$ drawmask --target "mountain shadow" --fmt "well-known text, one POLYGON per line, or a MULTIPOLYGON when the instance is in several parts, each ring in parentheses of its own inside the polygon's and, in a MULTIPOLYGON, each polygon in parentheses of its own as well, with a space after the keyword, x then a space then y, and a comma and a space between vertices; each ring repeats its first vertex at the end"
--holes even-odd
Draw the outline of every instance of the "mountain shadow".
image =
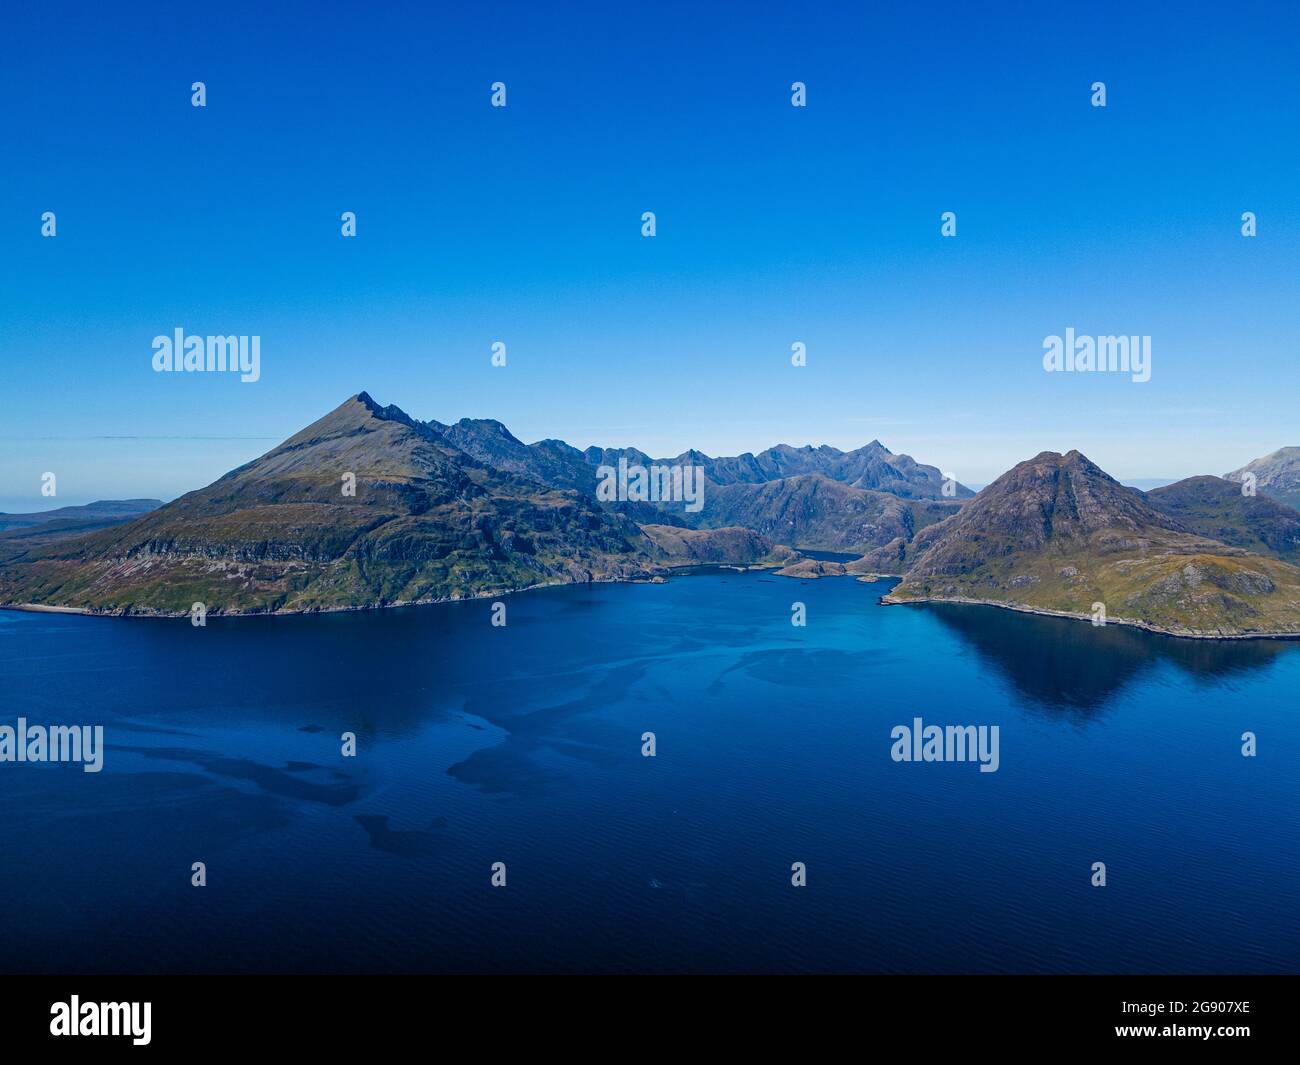
POLYGON ((958 637, 1031 703, 1052 718, 1071 718, 1084 722, 1101 714, 1123 690, 1144 673, 1167 662, 1203 681, 1252 674, 1298 648, 1291 641, 1176 639, 1121 625, 1094 626, 1077 620, 1024 614, 995 607, 932 603, 922 608, 958 637))

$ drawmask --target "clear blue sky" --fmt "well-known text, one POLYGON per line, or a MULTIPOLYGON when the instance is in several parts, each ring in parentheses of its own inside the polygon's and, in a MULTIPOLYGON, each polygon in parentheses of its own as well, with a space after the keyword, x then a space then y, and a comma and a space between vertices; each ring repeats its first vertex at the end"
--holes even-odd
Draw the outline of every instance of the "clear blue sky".
POLYGON ((1293 4, 700 4, 674 4, 301 5, 129 5, 10 4, 0 38, 0 361, 0 510, 128 496, 173 497, 251 459, 362 388, 420 418, 497 417, 522 438, 731 454, 784 442, 856 447, 874 438, 978 484, 1040 450, 1079 448, 1119 478, 1172 477, 1225 470, 1300 438, 1295 406, 1300 373, 1300 18, 1293 4), (179 328, 262 336, 261 381, 152 372, 152 338, 179 328), (1043 373, 1042 338, 1065 331, 1152 335, 1153 380, 1043 373), (40 499, 40 475, 58 473, 59 498, 40 499), (941 212, 957 212, 958 237, 939 237, 941 212), (339 236, 342 211, 358 213, 358 237, 339 236), (58 237, 40 237, 41 212, 57 212, 58 237), (790 107, 792 81, 807 82, 808 107, 790 107), (1239 216, 1257 212, 1259 237, 1241 237, 1239 216), (1093 81, 1107 82, 1108 107, 1089 106, 1093 81), (191 82, 207 83, 208 107, 190 106, 191 82), (807 343, 808 366, 789 366, 792 342, 807 343), (507 83, 508 107, 488 105, 495 80, 507 83), (508 367, 488 365, 495 340, 507 343, 508 367), (639 235, 645 210, 657 212, 658 236, 639 235))

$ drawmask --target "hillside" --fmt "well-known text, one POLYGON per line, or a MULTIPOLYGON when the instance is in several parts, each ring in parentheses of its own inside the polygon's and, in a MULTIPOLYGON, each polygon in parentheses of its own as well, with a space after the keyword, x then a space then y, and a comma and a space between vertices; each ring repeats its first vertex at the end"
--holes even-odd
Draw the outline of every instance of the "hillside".
POLYGON ((641 530, 654 545, 653 557, 669 566, 719 564, 753 566, 776 566, 788 564, 801 558, 798 553, 787 547, 773 544, 768 538, 750 529, 733 527, 710 530, 695 530, 663 525, 642 525, 641 530))
POLYGON ((1264 495, 1243 496, 1240 483, 1210 476, 1197 476, 1147 492, 1147 502, 1191 531, 1216 541, 1295 564, 1300 563, 1300 513, 1264 495))
POLYGON ((1109 622, 1122 621, 1181 635, 1226 636, 1300 633, 1300 568, 1203 537, 1149 503, 1139 491, 1121 486, 1077 451, 1062 455, 1047 451, 1012 468, 955 515, 923 531, 917 539, 918 553, 910 562, 905 578, 883 601, 894 603, 934 600, 979 602, 1088 617, 1097 601, 1105 604, 1109 622))
POLYGON ((328 609, 471 596, 547 583, 644 578, 654 571, 647 541, 632 522, 601 510, 581 494, 556 491, 485 467, 394 407, 381 407, 363 392, 257 460, 126 525, 40 547, 9 559, 0 569, 0 602, 46 604, 94 610, 133 612, 183 612, 200 601, 212 612, 328 609), (355 476, 355 495, 344 495, 344 477, 355 476))
MULTIPOLYGON (((673 536, 652 525, 647 532, 619 512, 599 506, 590 492, 558 488, 484 464, 452 444, 450 432, 413 420, 396 406, 382 407, 362 392, 266 454, 202 488, 121 526, 72 537, 18 536, 0 537, 0 605, 36 605, 119 613, 185 613, 198 601, 212 614, 345 609, 482 596, 546 584, 650 579, 673 567, 712 562, 777 565, 799 556, 750 530, 723 529, 673 536)), ((501 428, 499 460, 505 462, 513 439, 501 428)))
POLYGON ((852 487, 818 474, 806 474, 754 484, 736 483, 711 487, 706 494, 704 510, 694 516, 701 527, 736 525, 754 529, 775 540, 804 549, 863 553, 897 539, 910 541, 918 531, 961 508, 957 501, 911 500, 883 492, 852 487))

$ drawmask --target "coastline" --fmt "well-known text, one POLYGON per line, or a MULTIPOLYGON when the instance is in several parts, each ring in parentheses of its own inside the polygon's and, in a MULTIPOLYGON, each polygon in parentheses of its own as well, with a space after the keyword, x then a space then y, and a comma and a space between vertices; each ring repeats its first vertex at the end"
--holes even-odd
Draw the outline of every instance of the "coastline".
MULTIPOLYGON (((664 574, 651 574, 644 579, 614 578, 596 578, 585 581, 549 581, 523 587, 471 595, 435 597, 358 605, 283 609, 243 609, 208 613, 210 617, 229 618, 267 617, 344 613, 435 605, 500 598, 528 591, 593 584, 662 584, 667 580, 664 574)), ((901 606, 943 603, 961 606, 985 606, 1027 614, 1092 623, 1091 614, 1055 610, 995 600, 931 596, 900 599, 887 592, 876 601, 882 606, 901 606)), ((1174 638, 1198 640, 1300 640, 1300 632, 1247 632, 1231 634, 1174 630, 1137 619, 1108 616, 1105 625, 1120 625, 1174 638)), ((154 619, 181 619, 190 617, 189 611, 170 612, 141 609, 100 609, 29 603, 21 604, 0 604, 0 610, 100 617, 154 619)), ((688 563, 666 568, 669 576, 675 573, 683 575, 712 571, 777 571, 775 575, 804 580, 850 575, 862 583, 875 583, 881 580, 902 580, 895 574, 830 574, 800 575, 779 573, 782 563, 688 563)))
MULTIPOLYGON (((433 597, 356 605, 300 608, 209 610, 207 617, 226 618, 269 617, 343 613, 434 605, 500 598, 528 591, 595 584, 663 584, 674 572, 689 576, 693 571, 728 570, 739 572, 776 569, 784 563, 757 563, 751 564, 691 562, 675 566, 665 566, 666 573, 649 573, 643 580, 624 577, 605 577, 579 581, 547 581, 523 587, 458 596, 433 597)), ((184 619, 190 617, 190 611, 162 611, 144 608, 101 609, 85 607, 73 607, 34 603, 0 603, 0 611, 61 614, 94 617, 156 619, 184 619)))
MULTIPOLYGON (((931 603, 945 603, 969 606, 988 606, 1022 613, 1080 621, 1093 622, 1090 614, 1054 610, 994 600, 930 596, 900 599, 890 593, 880 597, 879 604, 885 606, 900 605, 904 606, 931 603)), ((1246 632, 1234 634, 1214 633, 1170 629, 1137 619, 1107 617, 1105 625, 1120 625, 1140 629, 1160 635, 1178 638, 1202 640, 1245 640, 1260 639, 1283 640, 1300 640, 1300 632, 1282 633, 1258 632, 1246 632)))

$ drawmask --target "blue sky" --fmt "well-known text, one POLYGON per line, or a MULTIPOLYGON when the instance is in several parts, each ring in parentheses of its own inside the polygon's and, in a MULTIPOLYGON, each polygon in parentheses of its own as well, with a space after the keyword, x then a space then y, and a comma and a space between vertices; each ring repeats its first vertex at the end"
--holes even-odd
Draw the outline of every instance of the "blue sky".
POLYGON ((1300 17, 1291 5, 923 4, 550 5, 495 3, 455 12, 428 5, 221 5, 223 11, 16 4, 0 38, 0 361, 0 510, 130 496, 174 497, 256 456, 362 388, 420 418, 497 417, 522 438, 731 454, 784 442, 856 447, 874 438, 978 484, 1040 450, 1079 448, 1121 479, 1219 473, 1300 438, 1296 415, 1300 321, 1300 17), (152 337, 173 331, 261 335, 262 380, 152 372, 152 337), (1043 338, 1065 331, 1152 336, 1152 379, 1043 372, 1043 338), (40 499, 42 472, 58 474, 58 498, 40 499), (358 237, 340 237, 340 213, 357 213, 358 237), (958 236, 940 238, 941 212, 957 213, 958 236), (807 83, 807 108, 789 106, 794 80, 807 83), (508 107, 490 107, 490 85, 506 82, 508 107), (40 237, 43 211, 57 213, 58 237, 40 237), (206 82, 207 108, 190 106, 191 82, 206 82), (658 236, 641 237, 641 212, 657 213, 658 236), (1258 214, 1259 236, 1239 235, 1245 210, 1258 214), (1095 80, 1107 83, 1107 108, 1089 105, 1095 80), (490 345, 506 342, 508 366, 490 366, 490 345), (794 341, 807 344, 808 366, 789 365, 794 341))

